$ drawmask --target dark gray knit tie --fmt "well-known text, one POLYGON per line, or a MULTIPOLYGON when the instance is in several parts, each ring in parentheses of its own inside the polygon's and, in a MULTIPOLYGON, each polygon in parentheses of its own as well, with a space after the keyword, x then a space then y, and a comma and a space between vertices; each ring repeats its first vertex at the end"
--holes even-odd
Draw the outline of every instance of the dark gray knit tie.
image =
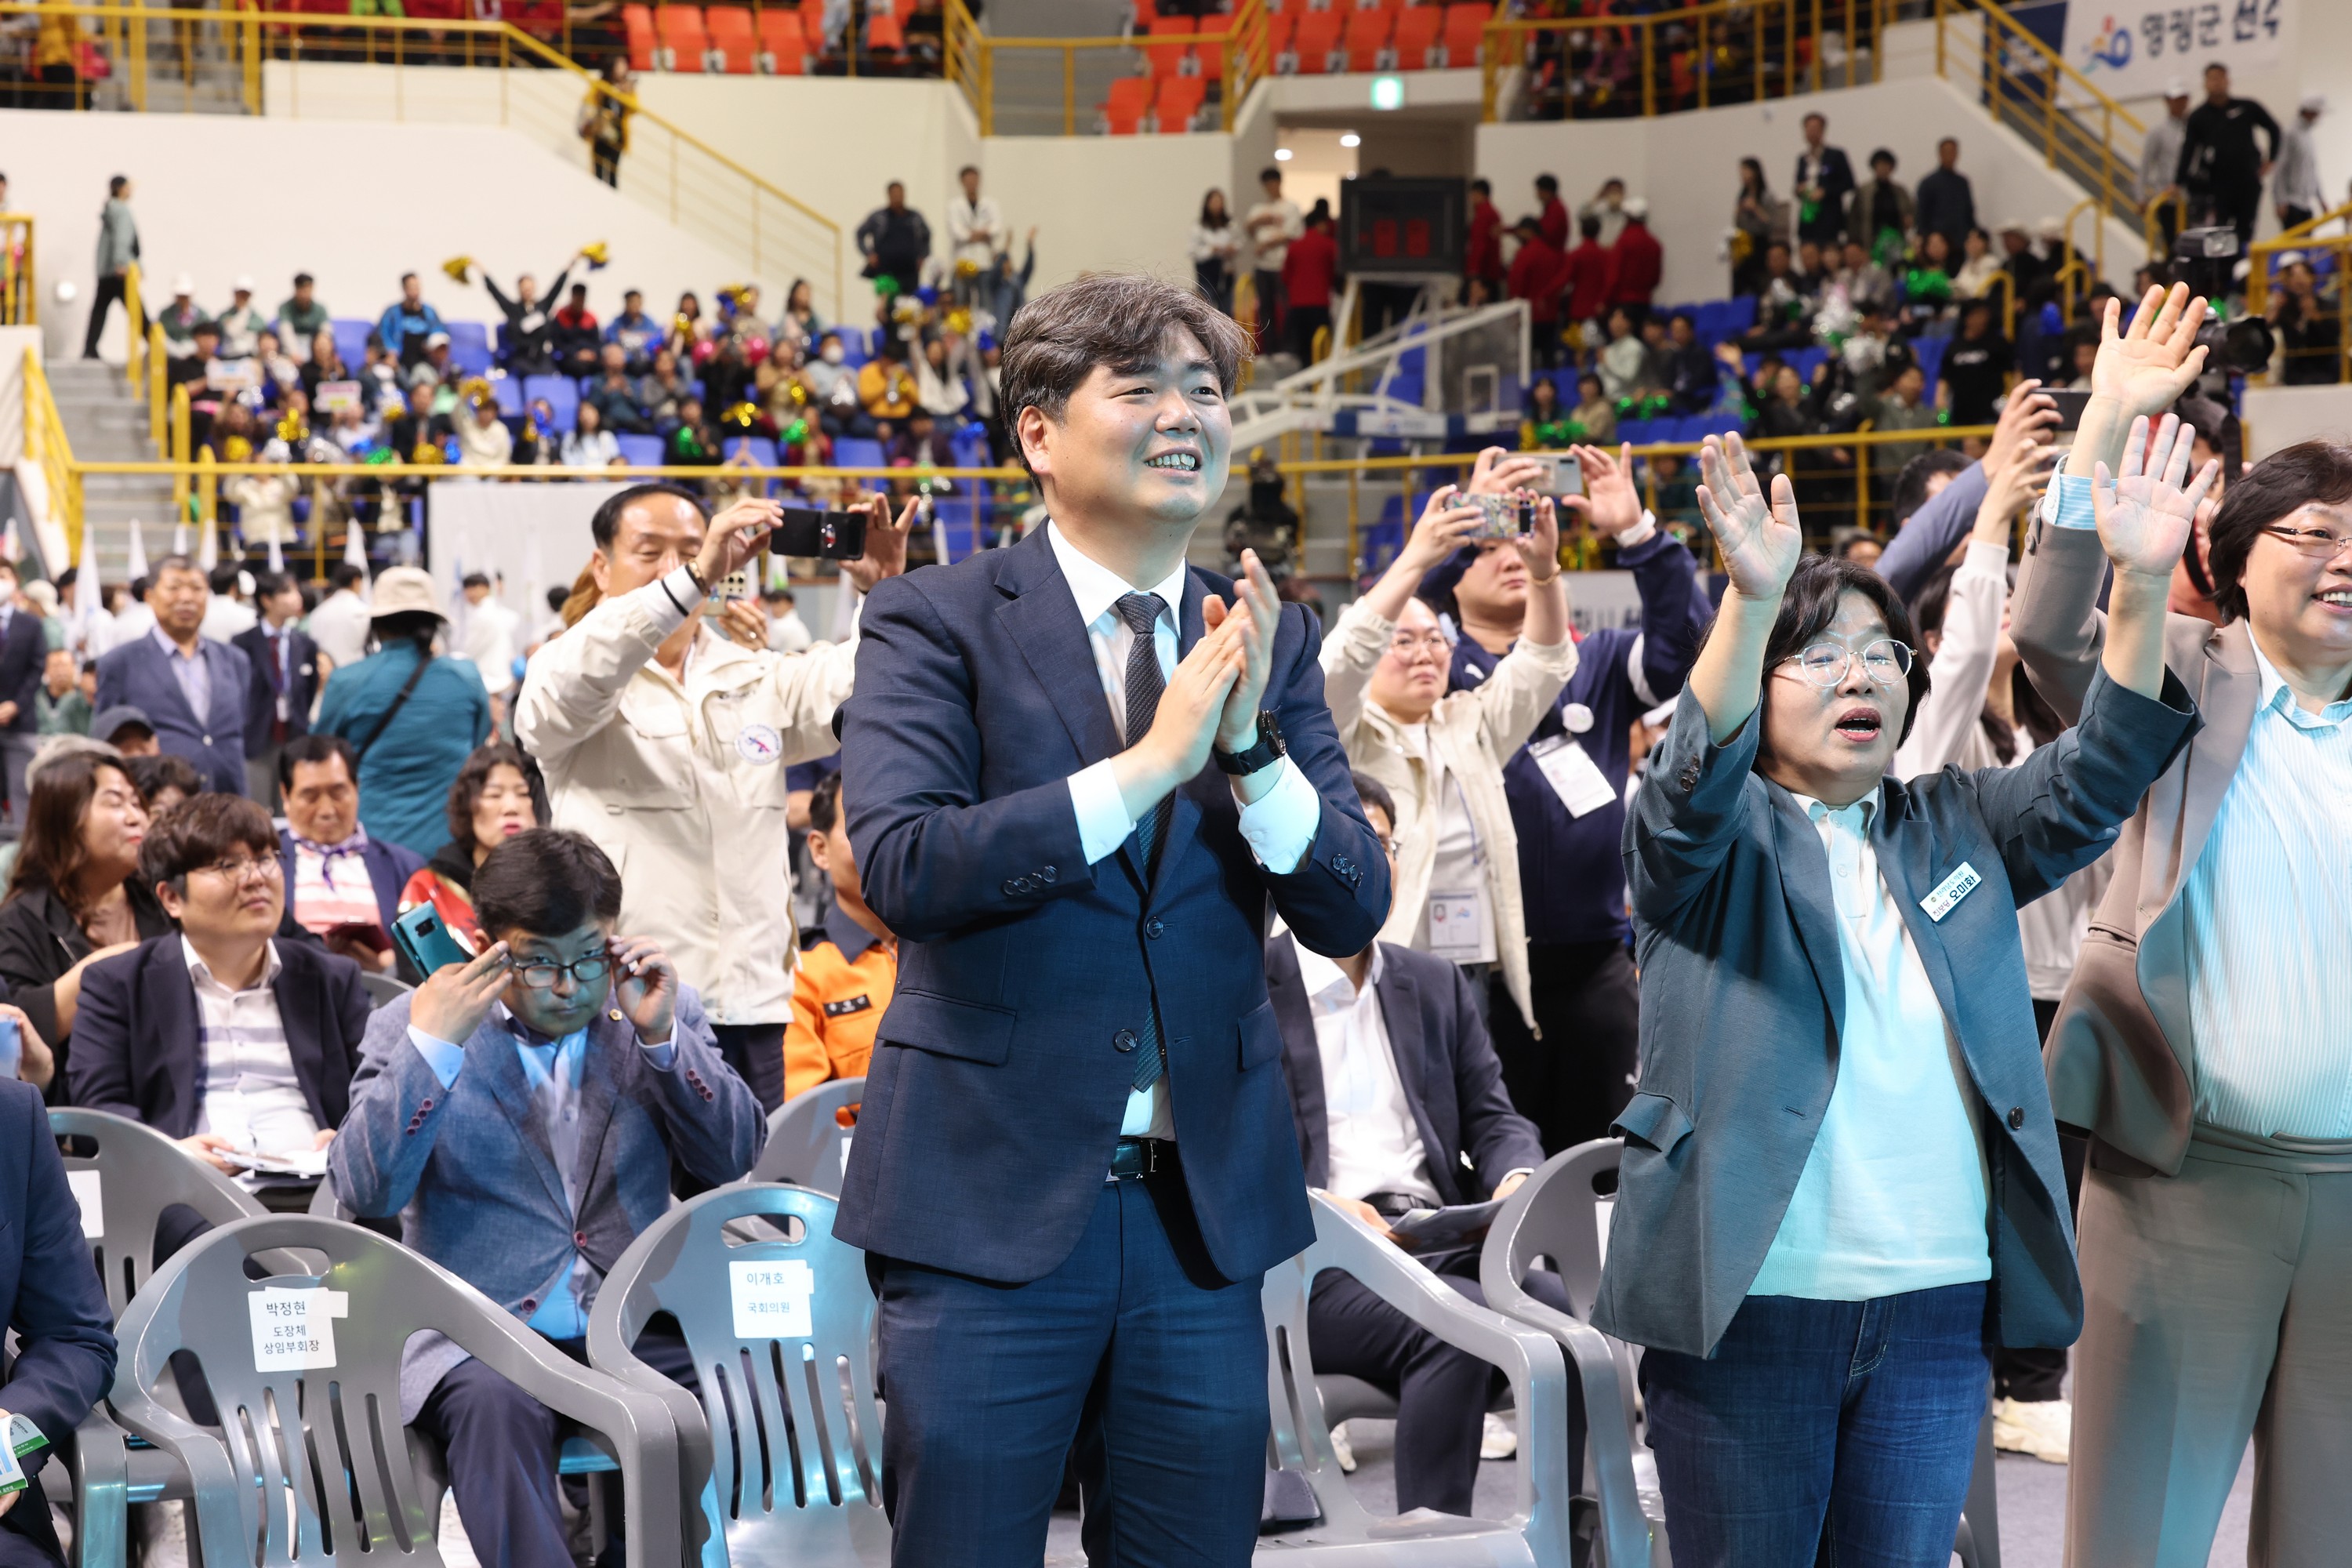
MULTIPOLYGON (((1157 649, 1156 630, 1163 602, 1155 595, 1128 594, 1118 601, 1116 609, 1133 635, 1125 676, 1126 742, 1130 746, 1139 742, 1151 727, 1165 682, 1157 649)), ((1156 868, 1156 855, 1164 839, 1172 808, 1172 797, 1164 797, 1135 825, 1139 858, 1148 888, 1156 868)), ((1154 1007, 1148 1007, 1143 1029, 1139 1030, 1139 1047, 1132 1085, 1139 1091, 1149 1088, 1165 1071, 1163 1046, 1154 1007)))

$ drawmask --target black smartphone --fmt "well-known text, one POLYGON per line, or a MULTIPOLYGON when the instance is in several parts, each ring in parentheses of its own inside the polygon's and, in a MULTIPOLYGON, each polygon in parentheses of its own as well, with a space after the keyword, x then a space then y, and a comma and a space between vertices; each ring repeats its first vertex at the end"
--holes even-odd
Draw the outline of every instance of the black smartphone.
POLYGON ((2084 412, 2092 395, 2091 392, 2060 389, 2044 389, 2041 395, 2050 397, 2055 405, 2060 417, 2055 428, 2062 431, 2073 431, 2078 428, 2084 412))
POLYGON ((856 560, 865 555, 867 518, 864 512, 805 509, 783 507, 780 521, 766 538, 771 553, 793 557, 856 560))
POLYGON ((417 974, 427 977, 451 963, 468 963, 477 956, 449 930, 431 903, 423 903, 398 917, 392 930, 393 942, 417 974))

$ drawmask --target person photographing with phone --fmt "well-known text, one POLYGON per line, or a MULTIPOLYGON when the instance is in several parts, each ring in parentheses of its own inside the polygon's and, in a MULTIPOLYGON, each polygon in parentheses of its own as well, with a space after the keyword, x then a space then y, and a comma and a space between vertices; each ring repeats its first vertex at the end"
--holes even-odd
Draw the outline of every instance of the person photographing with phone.
POLYGON ((798 945, 790 909, 785 767, 836 750, 831 721, 854 684, 856 636, 794 655, 769 652, 756 602, 726 602, 716 627, 706 627, 705 601, 753 560, 781 522, 811 534, 809 553, 834 552, 845 577, 861 595, 903 569, 911 505, 894 521, 882 496, 867 495, 854 513, 788 514, 772 500, 739 500, 711 523, 694 495, 668 484, 645 484, 616 492, 594 512, 586 611, 531 658, 515 708, 516 738, 543 770, 554 826, 577 828, 606 845, 629 871, 625 925, 659 939, 698 983, 722 1054, 771 1110, 782 1100, 782 1055, 798 945), (863 521, 862 551, 842 559, 863 521))

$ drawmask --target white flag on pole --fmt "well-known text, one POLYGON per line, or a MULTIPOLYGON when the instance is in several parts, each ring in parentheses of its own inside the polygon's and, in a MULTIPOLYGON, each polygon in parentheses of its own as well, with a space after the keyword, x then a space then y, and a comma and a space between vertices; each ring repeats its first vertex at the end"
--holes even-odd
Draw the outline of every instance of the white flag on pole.
POLYGON ((285 570, 281 543, 274 532, 268 542, 268 570, 273 574, 282 574, 285 570))
POLYGON ((81 550, 77 567, 68 642, 90 654, 105 651, 104 624, 109 620, 104 608, 94 527, 85 525, 82 531, 81 550))
POLYGON ((183 520, 176 522, 173 529, 172 552, 184 557, 189 554, 189 531, 187 523, 183 520))
POLYGON ((368 560, 360 523, 355 518, 347 521, 346 544, 343 558, 344 563, 358 569, 362 575, 359 587, 363 596, 369 593, 369 583, 367 578, 368 560))
POLYGON ((126 567, 127 579, 134 581, 151 575, 150 565, 144 548, 142 522, 135 519, 131 521, 126 567))
POLYGON ((219 563, 218 521, 213 519, 203 525, 196 561, 199 569, 208 575, 219 563))

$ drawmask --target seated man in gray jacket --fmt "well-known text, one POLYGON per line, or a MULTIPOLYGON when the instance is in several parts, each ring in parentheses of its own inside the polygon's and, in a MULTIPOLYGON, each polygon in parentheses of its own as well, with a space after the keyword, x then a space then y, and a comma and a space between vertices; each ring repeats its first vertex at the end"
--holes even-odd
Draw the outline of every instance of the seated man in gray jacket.
MULTIPOLYGON (((585 1325, 600 1283, 628 1243, 667 1208, 673 1161, 696 1181, 716 1184, 743 1176, 761 1149, 765 1125, 756 1099, 719 1057, 698 999, 652 941, 614 935, 623 887, 610 858, 583 834, 538 828, 512 837, 481 862, 471 889, 488 948, 470 963, 448 964, 373 1017, 329 1169, 341 1200, 363 1216, 402 1215, 406 1243, 484 1291, 568 1353, 583 1360, 585 1325)), ((425 1333, 410 1342, 402 1371, 402 1419, 445 1446, 459 1515, 478 1552, 507 1568, 571 1568, 557 1492, 555 1415, 443 1337, 425 1333)), ((694 1384, 683 1341, 646 1336, 637 1353, 689 1386, 694 1384)))

